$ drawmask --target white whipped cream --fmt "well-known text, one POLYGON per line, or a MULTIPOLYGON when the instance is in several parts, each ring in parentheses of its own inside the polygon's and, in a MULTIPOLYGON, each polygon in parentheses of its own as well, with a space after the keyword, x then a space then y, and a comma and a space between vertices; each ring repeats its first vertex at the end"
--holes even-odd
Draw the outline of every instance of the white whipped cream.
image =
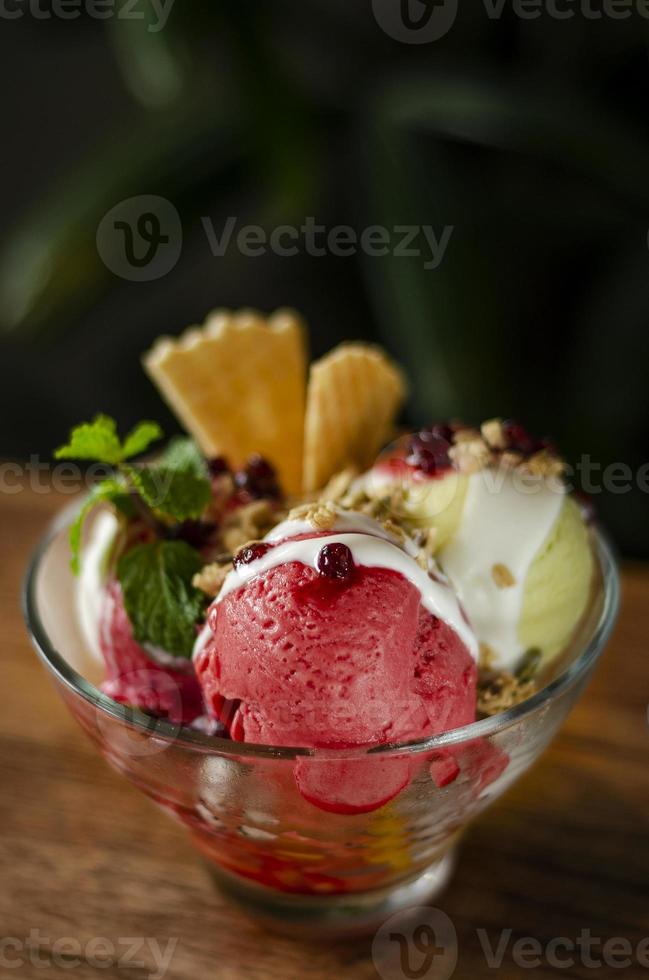
MULTIPOLYGON (((226 578, 216 602, 220 602, 225 596, 273 568, 291 562, 299 562, 317 570, 317 558, 325 544, 342 543, 350 549, 356 565, 389 569, 403 575, 420 593, 422 605, 433 615, 447 623, 459 636, 476 660, 478 655, 478 644, 474 634, 463 615, 457 597, 449 586, 432 578, 400 547, 385 536, 379 536, 376 529, 381 526, 371 520, 372 533, 339 532, 296 540, 288 540, 274 546, 263 556, 247 564, 233 568, 226 578)), ((198 638, 194 655, 200 651, 212 633, 207 625, 198 638)), ((313 533, 312 525, 307 525, 308 530, 313 533)))
POLYGON ((497 664, 504 669, 514 668, 523 651, 518 637, 518 628, 522 612, 525 584, 530 567, 558 517, 565 498, 565 488, 541 478, 518 483, 513 475, 492 469, 487 469, 470 476, 462 517, 457 531, 438 556, 441 565, 453 584, 480 640, 492 647, 498 658, 497 664), (498 587, 492 574, 495 564, 503 564, 515 579, 514 585, 506 588, 498 587))
POLYGON ((83 550, 81 568, 76 591, 77 612, 85 642, 96 661, 103 662, 99 638, 99 626, 103 600, 103 591, 107 575, 108 556, 119 527, 118 519, 111 511, 102 510, 94 517, 90 534, 83 550))

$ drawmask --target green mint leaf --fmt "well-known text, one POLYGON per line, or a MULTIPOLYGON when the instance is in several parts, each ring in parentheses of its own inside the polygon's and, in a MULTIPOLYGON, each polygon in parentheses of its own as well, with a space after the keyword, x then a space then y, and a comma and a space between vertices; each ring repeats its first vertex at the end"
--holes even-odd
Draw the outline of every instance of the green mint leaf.
POLYGON ((120 514, 129 520, 135 519, 138 515, 138 511, 134 501, 133 495, 122 485, 121 492, 110 499, 110 502, 120 514))
POLYGON ((94 460, 114 466, 120 465, 124 460, 144 452, 152 442, 161 438, 163 434, 157 423, 147 421, 139 423, 126 438, 123 445, 118 435, 115 420, 105 415, 97 415, 92 422, 81 424, 72 430, 68 443, 55 451, 55 459, 73 459, 94 460))
POLYGON ((149 507, 177 521, 199 518, 211 500, 211 486, 207 477, 197 476, 194 472, 171 469, 164 465, 135 470, 129 467, 129 475, 140 495, 149 507))
POLYGON ((125 460, 142 453, 154 442, 162 438, 163 432, 160 426, 156 422, 144 421, 138 424, 127 436, 124 441, 122 449, 122 459, 125 460))
POLYGON ((67 444, 57 449, 54 455, 56 459, 72 459, 95 460, 114 466, 120 463, 123 457, 123 452, 120 440, 117 434, 115 421, 106 415, 97 415, 92 422, 79 425, 72 430, 67 444))
POLYGON ((79 575, 83 530, 86 520, 92 511, 99 503, 106 502, 117 503, 119 499, 125 496, 123 486, 118 480, 108 479, 96 485, 84 502, 74 522, 70 527, 69 538, 72 555, 71 560, 71 566, 75 575, 79 575))
POLYGON ((192 585, 192 579, 203 563, 199 553, 183 541, 158 541, 137 546, 122 556, 118 563, 117 573, 123 592, 125 607, 133 628, 135 638, 139 643, 161 648, 174 656, 191 657, 196 637, 196 627, 205 606, 205 596, 192 585))
POLYGON ((179 436, 171 440, 161 458, 160 465, 170 469, 185 472, 193 472, 196 476, 209 479, 209 474, 206 462, 199 448, 192 438, 179 436))

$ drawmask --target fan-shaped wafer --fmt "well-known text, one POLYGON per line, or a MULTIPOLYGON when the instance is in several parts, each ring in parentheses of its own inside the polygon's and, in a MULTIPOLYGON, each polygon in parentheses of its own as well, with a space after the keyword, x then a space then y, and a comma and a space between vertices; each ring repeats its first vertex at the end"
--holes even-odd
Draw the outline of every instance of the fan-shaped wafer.
POLYGON ((303 324, 297 315, 288 311, 279 311, 267 319, 252 311, 237 312, 217 311, 208 318, 204 326, 191 328, 178 339, 161 338, 144 357, 145 368, 174 412, 207 456, 224 455, 233 466, 241 465, 255 451, 274 464, 285 491, 296 494, 301 489, 306 370, 306 356, 303 324))
POLYGON ((405 395, 406 387, 400 369, 378 348, 363 344, 343 344, 312 365, 307 394, 304 453, 304 490, 309 492, 319 489, 338 471, 352 463, 363 469, 370 466, 384 443, 390 438, 394 421, 405 395))

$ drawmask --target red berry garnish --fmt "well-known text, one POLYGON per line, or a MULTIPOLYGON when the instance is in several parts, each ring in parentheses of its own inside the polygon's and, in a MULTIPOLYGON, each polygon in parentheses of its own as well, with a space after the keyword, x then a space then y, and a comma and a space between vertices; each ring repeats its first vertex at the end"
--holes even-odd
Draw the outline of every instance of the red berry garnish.
POLYGON ((449 454, 453 441, 454 429, 448 424, 438 424, 429 429, 424 429, 412 436, 408 445, 407 464, 427 475, 434 475, 451 468, 452 464, 449 454))
POLYGON ((352 575, 354 568, 354 563, 351 551, 344 543, 333 543, 323 546, 317 557, 316 566, 319 573, 325 577, 342 581, 346 580, 352 575))
POLYGON ((173 526, 167 530, 166 537, 171 540, 181 540, 199 550, 206 546, 209 542, 216 529, 216 524, 213 522, 198 520, 187 520, 179 524, 173 526))
POLYGON ((209 459, 207 463, 209 472, 211 477, 216 477, 228 474, 230 471, 228 464, 225 458, 226 457, 219 456, 209 459))
POLYGON ((235 483, 238 489, 247 492, 250 496, 258 498, 279 498, 281 494, 276 472, 272 464, 256 453, 250 457, 244 469, 239 471, 235 475, 235 483))
POLYGON ((249 564, 265 555, 271 548, 270 544, 260 542, 248 545, 241 549, 233 558, 233 563, 235 567, 249 564))
POLYGON ((550 441, 546 438, 540 439, 531 435, 523 425, 511 419, 508 419, 503 422, 502 427, 507 444, 508 450, 519 453, 527 458, 543 450, 548 450, 553 451, 553 447, 550 441))
POLYGON ((429 429, 422 430, 419 434, 420 439, 424 441, 428 439, 443 439, 451 445, 453 444, 454 436, 460 426, 456 424, 446 423, 436 423, 429 429))

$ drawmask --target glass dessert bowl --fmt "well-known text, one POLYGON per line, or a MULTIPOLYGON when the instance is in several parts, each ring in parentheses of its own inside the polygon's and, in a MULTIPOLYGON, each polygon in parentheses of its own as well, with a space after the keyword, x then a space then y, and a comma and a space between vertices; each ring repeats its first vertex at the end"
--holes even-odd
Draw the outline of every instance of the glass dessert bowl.
POLYGON ((233 741, 153 717, 116 702, 100 691, 101 665, 89 655, 75 608, 76 592, 69 564, 68 518, 64 515, 42 544, 29 569, 25 590, 25 614, 32 641, 68 708, 108 762, 184 825, 221 886, 264 922, 289 931, 351 933, 372 929, 393 912, 430 900, 444 887, 452 871, 455 850, 464 827, 531 766, 555 735, 592 672, 614 625, 619 599, 618 575, 608 543, 596 530, 589 530, 597 566, 591 598, 567 650, 546 669, 536 693, 513 708, 446 733, 405 744, 338 750, 278 747, 233 741), (389 801, 366 812, 322 812, 298 791, 298 783, 318 782, 322 773, 362 788, 364 780, 386 783, 389 801))

